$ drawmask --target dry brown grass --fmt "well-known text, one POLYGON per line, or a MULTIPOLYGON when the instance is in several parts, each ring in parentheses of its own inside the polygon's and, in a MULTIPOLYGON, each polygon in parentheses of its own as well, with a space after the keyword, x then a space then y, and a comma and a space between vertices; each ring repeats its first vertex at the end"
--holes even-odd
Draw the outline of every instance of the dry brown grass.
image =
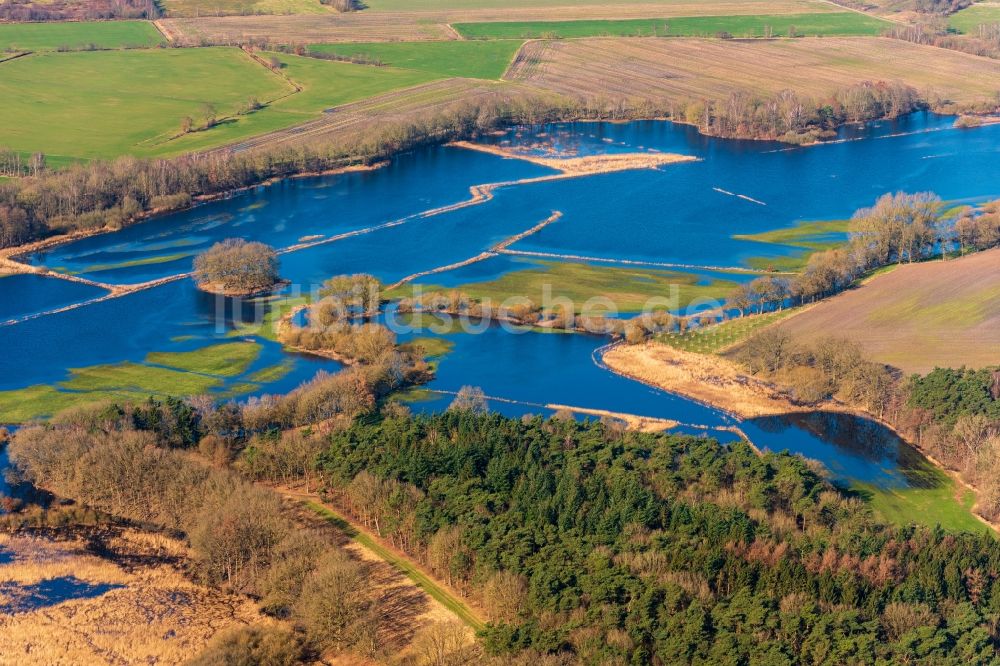
POLYGON ((652 168, 663 165, 681 162, 697 161, 697 157, 671 153, 615 153, 574 157, 545 157, 517 151, 499 146, 465 141, 455 141, 451 145, 508 158, 519 159, 558 170, 568 175, 578 176, 608 173, 619 171, 652 168))
POLYGON ((839 11, 827 3, 805 0, 712 0, 701 2, 694 0, 661 0, 647 3, 544 7, 519 7, 513 12, 509 7, 416 11, 364 11, 347 14, 268 16, 241 16, 162 19, 158 22, 173 41, 196 42, 206 39, 214 43, 229 43, 249 38, 268 39, 280 42, 305 43, 358 42, 455 39, 457 35, 447 25, 453 23, 503 21, 546 21, 596 19, 663 18, 685 16, 742 15, 839 11))
POLYGON ((597 98, 651 98, 681 102, 688 100, 725 98, 735 89, 767 94, 787 89, 820 99, 847 85, 866 80, 900 80, 923 92, 930 90, 951 101, 962 104, 994 99, 1000 88, 1000 62, 967 54, 883 38, 858 37, 824 38, 763 41, 631 38, 537 41, 526 44, 505 78, 566 94, 597 98))
POLYGON ((249 599, 229 595, 194 584, 162 559, 184 553, 183 545, 163 537, 127 531, 107 543, 113 550, 124 549, 131 555, 155 555, 149 562, 132 561, 127 567, 89 553, 82 542, 54 542, 37 538, 0 535, 0 547, 16 556, 14 562, 0 566, 0 581, 31 585, 43 580, 70 575, 90 583, 111 583, 124 586, 94 598, 68 601, 29 612, 0 616, 0 664, 23 666, 33 664, 127 664, 138 663, 181 664, 193 655, 218 631, 232 625, 265 622, 249 599))
POLYGON ((844 337, 857 341, 871 358, 899 368, 908 373, 925 373, 936 367, 981 367, 1000 363, 1000 248, 954 260, 903 266, 783 321, 778 326, 796 339, 809 340, 830 336, 844 337))
POLYGON ((735 363, 723 357, 683 351, 660 343, 651 342, 643 345, 620 345, 606 352, 603 357, 604 362, 614 371, 677 394, 710 404, 742 418, 749 418, 803 411, 812 411, 816 407, 805 408, 796 405, 785 395, 769 383, 746 375, 735 363))

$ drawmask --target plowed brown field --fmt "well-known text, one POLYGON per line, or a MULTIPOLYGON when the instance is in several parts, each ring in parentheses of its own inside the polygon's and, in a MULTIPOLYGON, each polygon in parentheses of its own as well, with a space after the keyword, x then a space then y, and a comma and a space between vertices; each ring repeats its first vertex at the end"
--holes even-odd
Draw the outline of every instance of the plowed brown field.
POLYGON ((849 338, 859 343, 872 358, 910 372, 926 373, 936 367, 978 367, 1000 364, 1000 248, 954 260, 902 266, 856 289, 845 292, 783 321, 777 326, 797 339, 808 340, 828 336, 849 338))
POLYGON ((932 91, 956 103, 971 103, 995 98, 1000 88, 1000 61, 884 38, 826 38, 742 42, 733 40, 629 38, 538 41, 527 43, 505 78, 568 94, 596 97, 652 98, 662 100, 715 99, 727 97, 733 90, 742 89, 764 94, 789 89, 803 95, 823 97, 846 85, 866 80, 904 81, 922 92, 932 91))

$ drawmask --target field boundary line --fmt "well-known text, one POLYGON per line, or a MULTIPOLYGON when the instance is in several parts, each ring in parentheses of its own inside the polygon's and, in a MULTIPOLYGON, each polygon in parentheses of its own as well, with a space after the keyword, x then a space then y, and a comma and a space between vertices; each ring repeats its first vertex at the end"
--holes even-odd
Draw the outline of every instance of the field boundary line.
POLYGON ((161 34, 168 44, 173 44, 175 40, 172 34, 165 26, 161 24, 160 19, 156 19, 151 22, 154 28, 161 34))

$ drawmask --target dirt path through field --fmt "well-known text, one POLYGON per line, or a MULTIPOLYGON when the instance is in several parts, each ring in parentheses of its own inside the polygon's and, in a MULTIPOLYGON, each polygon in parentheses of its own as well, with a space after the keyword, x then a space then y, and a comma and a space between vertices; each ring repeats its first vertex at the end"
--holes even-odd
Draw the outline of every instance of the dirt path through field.
POLYGON ((485 626, 485 614, 456 591, 430 573, 408 555, 390 545, 362 525, 331 505, 322 501, 317 494, 285 488, 276 488, 281 495, 303 506, 310 512, 352 541, 354 552, 364 560, 381 562, 408 580, 408 584, 419 590, 431 607, 418 615, 416 619, 426 621, 437 621, 451 618, 459 620, 473 632, 485 626))

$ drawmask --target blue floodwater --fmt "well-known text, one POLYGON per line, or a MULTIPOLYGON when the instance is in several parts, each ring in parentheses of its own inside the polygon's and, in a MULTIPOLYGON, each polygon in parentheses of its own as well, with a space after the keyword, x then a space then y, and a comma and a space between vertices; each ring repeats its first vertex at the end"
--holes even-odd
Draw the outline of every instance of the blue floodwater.
POLYGON ((48 607, 71 600, 96 598, 110 591, 126 587, 118 584, 100 583, 89 583, 70 575, 41 581, 30 585, 22 585, 11 582, 0 583, 0 593, 8 597, 9 601, 0 605, 0 614, 13 615, 48 607))
MULTIPOLYGON (((966 131, 951 128, 952 119, 921 113, 900 120, 841 130, 842 142, 798 149, 774 143, 711 139, 667 122, 561 124, 532 129, 519 128, 487 141, 520 143, 540 153, 586 154, 659 150, 697 156, 698 162, 588 177, 500 187, 489 202, 424 217, 421 212, 469 200, 469 186, 547 175, 553 171, 526 162, 450 147, 429 147, 395 158, 388 167, 371 172, 285 181, 144 223, 113 234, 92 237, 31 256, 33 262, 110 283, 135 283, 190 270, 193 255, 223 238, 238 237, 265 242, 279 248, 405 219, 403 224, 281 255, 281 273, 294 283, 290 290, 306 292, 333 274, 371 272, 386 282, 469 258, 561 211, 563 217, 511 249, 606 258, 716 266, 741 266, 750 256, 790 256, 802 250, 732 238, 815 220, 843 219, 886 192, 931 190, 951 201, 980 201, 1000 194, 1000 124, 966 131)), ((262 316, 246 307, 234 314, 184 280, 127 296, 0 328, 0 391, 65 381, 71 368, 144 359, 150 351, 186 351, 234 339, 232 323, 262 316)), ((455 347, 441 362, 431 389, 454 392, 465 385, 481 386, 488 395, 515 402, 494 401, 491 406, 507 414, 546 413, 545 404, 561 404, 674 419, 690 425, 679 430, 698 434, 730 422, 721 412, 609 373, 592 356, 604 340, 578 335, 509 332, 491 325, 481 334, 444 334, 455 347)), ((857 437, 860 429, 824 420, 743 423, 748 435, 762 448, 793 450, 824 462, 837 478, 862 480, 888 486, 907 485, 907 448, 886 445, 881 437, 857 437)), ((38 295, 30 295, 22 279, 0 278, 0 313, 20 314, 88 299, 91 295, 51 279, 32 284, 38 295)), ((286 392, 336 363, 312 357, 286 354, 276 344, 258 339, 265 349, 248 374, 291 358, 291 371, 281 379, 258 387, 256 393, 286 392)), ((532 261, 501 255, 473 265, 423 278, 422 282, 450 287, 532 267, 532 261)), ((694 270, 698 277, 743 280, 749 276, 694 270)), ((443 408, 452 401, 447 393, 414 409, 443 408)))
MULTIPOLYGON (((265 306, 255 313, 251 308, 236 314, 220 305, 228 302, 198 291, 190 281, 179 281, 119 298, 5 327, 0 327, 3 354, 0 358, 0 391, 62 381, 69 377, 69 369, 128 361, 141 363, 151 351, 168 352, 191 351, 205 346, 245 339, 232 336, 234 318, 244 322, 259 320, 265 312, 265 306)), ((313 377, 318 370, 334 371, 340 367, 336 362, 307 355, 285 353, 277 343, 251 336, 245 336, 263 346, 260 356, 244 375, 228 380, 227 385, 246 381, 249 374, 289 359, 293 362, 291 371, 279 380, 267 384, 251 394, 287 392, 313 377)))
POLYGON ((895 433, 876 422, 850 415, 826 412, 816 412, 746 420, 740 426, 750 439, 765 449, 778 452, 786 449, 822 463, 836 482, 847 484, 856 481, 882 487, 906 487, 920 484, 919 473, 927 464, 917 451, 901 440, 895 433))
MULTIPOLYGON (((224 200, 208 203, 184 212, 158 218, 125 229, 110 236, 96 236, 30 256, 32 262, 57 270, 72 270, 104 283, 138 283, 190 270, 194 256, 219 240, 236 237, 263 241, 277 248, 287 247, 313 236, 326 237, 377 225, 468 199, 471 185, 551 174, 552 170, 519 160, 509 160, 478 152, 454 148, 434 147, 399 156, 387 167, 370 172, 357 172, 336 176, 286 180, 256 188, 224 200), (169 262, 127 266, 121 264, 167 258, 184 255, 169 262)), ((283 265, 291 277, 300 262, 283 265)), ((378 243, 399 244, 390 238, 380 237, 378 243)), ((325 248, 340 256, 336 243, 325 248)))
POLYGON ((26 274, 9 276, 0 278, 0 322, 62 307, 78 302, 100 297, 106 294, 106 290, 79 283, 26 274))

